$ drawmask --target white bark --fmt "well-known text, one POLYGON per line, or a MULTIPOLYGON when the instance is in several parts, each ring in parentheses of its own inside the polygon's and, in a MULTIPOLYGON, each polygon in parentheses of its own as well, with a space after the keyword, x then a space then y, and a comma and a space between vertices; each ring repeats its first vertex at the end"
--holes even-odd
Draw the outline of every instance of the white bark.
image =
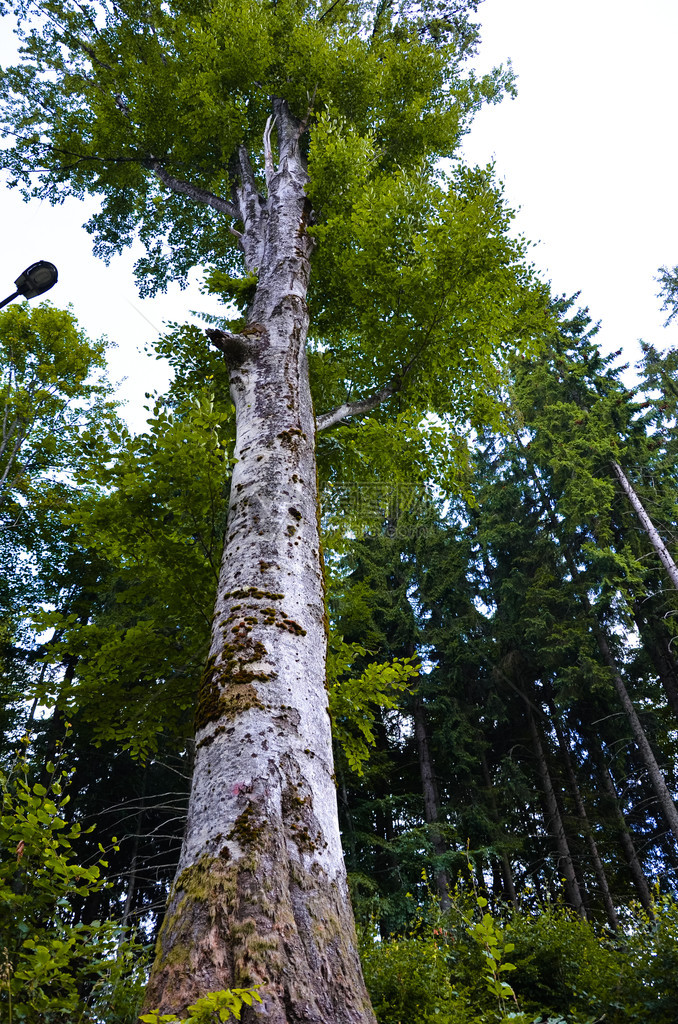
POLYGON ((665 568, 674 587, 678 590, 678 568, 632 486, 618 463, 613 460, 612 467, 617 478, 629 501, 636 512, 651 543, 665 568))
POLYGON ((640 719, 616 665, 604 632, 598 624, 594 622, 594 632, 604 662, 611 671, 615 688, 630 725, 636 744, 639 750, 658 800, 659 805, 674 836, 678 843, 678 810, 642 725, 640 719))
POLYGON ((339 832, 325 675, 326 635, 323 577, 319 535, 315 454, 315 426, 305 350, 308 316, 305 300, 313 241, 304 231, 309 210, 304 191, 307 176, 298 149, 298 125, 281 102, 275 108, 280 160, 275 168, 270 150, 271 122, 267 125, 265 147, 268 198, 259 195, 246 152, 240 152, 241 180, 236 194, 244 230, 240 238, 248 272, 258 272, 256 295, 243 333, 210 332, 211 339, 225 354, 236 413, 236 449, 226 541, 214 618, 211 650, 198 703, 195 765, 185 840, 147 996, 147 1006, 180 1013, 199 995, 226 987, 259 984, 269 1024, 369 1024, 374 1021, 359 965, 339 832))
POLYGON ((345 403, 326 413, 318 416, 316 423, 318 432, 329 428, 346 419, 359 415, 365 415, 396 394, 399 385, 393 384, 382 389, 365 399, 345 403))

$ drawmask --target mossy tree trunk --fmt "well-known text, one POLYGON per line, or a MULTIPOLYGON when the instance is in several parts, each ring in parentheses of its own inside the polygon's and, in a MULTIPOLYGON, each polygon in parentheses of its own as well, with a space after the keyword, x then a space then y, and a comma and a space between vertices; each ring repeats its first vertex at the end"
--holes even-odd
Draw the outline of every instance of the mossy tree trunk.
POLYGON ((305 231, 310 210, 304 191, 307 177, 298 142, 303 129, 281 101, 273 101, 280 162, 275 167, 270 144, 272 122, 267 127, 265 143, 267 196, 259 195, 246 152, 240 152, 240 180, 236 200, 244 230, 240 239, 248 271, 259 277, 246 328, 239 334, 210 331, 211 340, 224 351, 236 413, 236 445, 226 542, 218 590, 210 654, 199 697, 195 763, 186 834, 148 988, 146 1006, 180 1014, 199 996, 228 987, 260 985, 263 1006, 245 1015, 274 1024, 365 1024, 374 1020, 360 969, 339 833, 325 674, 326 628, 315 459, 315 426, 305 349, 308 324, 306 297, 313 241, 305 231))

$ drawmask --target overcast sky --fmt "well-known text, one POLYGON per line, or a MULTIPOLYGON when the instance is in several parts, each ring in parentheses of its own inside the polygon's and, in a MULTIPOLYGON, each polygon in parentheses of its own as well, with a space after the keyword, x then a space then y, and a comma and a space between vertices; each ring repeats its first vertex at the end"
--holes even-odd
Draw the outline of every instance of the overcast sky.
MULTIPOLYGON (((636 360, 639 336, 661 347, 678 345, 678 324, 664 330, 654 277, 660 264, 678 265, 678 205, 675 201, 676 179, 675 87, 678 49, 678 2, 672 0, 566 0, 484 0, 479 9, 483 41, 477 66, 486 69, 510 58, 518 78, 518 96, 479 114, 464 149, 470 161, 485 163, 493 158, 511 204, 519 210, 518 229, 536 244, 532 258, 557 293, 581 291, 581 300, 602 323, 601 341, 606 351, 623 347, 626 359, 636 360)), ((190 310, 207 306, 196 288, 184 293, 177 288, 153 300, 140 300, 133 284, 133 254, 116 258, 108 268, 91 255, 91 238, 81 227, 94 207, 73 200, 55 208, 37 201, 25 206, 16 192, 0 191, 0 212, 5 241, 0 254, 0 297, 13 291, 13 279, 31 262, 44 258, 58 265, 60 278, 50 297, 61 307, 70 303, 85 329, 93 336, 105 334, 118 345, 110 360, 113 378, 128 377, 124 390, 130 423, 137 428, 143 424, 144 391, 166 386, 167 376, 160 365, 141 353, 166 321, 190 319, 190 310)), ((13 41, 5 18, 0 39, 0 60, 9 64, 13 41)))
POLYGON ((640 337, 661 347, 678 345, 678 324, 665 331, 654 278, 661 264, 678 265, 676 86, 678 66, 678 3, 674 0, 566 0, 485 0, 479 9, 483 32, 479 66, 489 67, 511 59, 518 78, 518 98, 480 112, 465 146, 468 159, 479 163, 493 158, 511 204, 520 208, 518 225, 527 238, 539 243, 533 257, 557 293, 581 291, 581 301, 602 324, 600 340, 606 351, 623 348, 626 360, 635 361, 640 337))

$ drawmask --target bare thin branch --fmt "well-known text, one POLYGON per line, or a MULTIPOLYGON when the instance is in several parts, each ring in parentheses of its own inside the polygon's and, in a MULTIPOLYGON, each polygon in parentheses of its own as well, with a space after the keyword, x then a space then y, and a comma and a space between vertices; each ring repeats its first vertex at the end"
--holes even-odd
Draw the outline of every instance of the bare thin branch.
POLYGON ((392 383, 364 399, 353 402, 348 402, 316 418, 316 427, 318 432, 329 428, 344 420, 355 416, 367 414, 389 399, 401 389, 401 379, 395 379, 392 383))

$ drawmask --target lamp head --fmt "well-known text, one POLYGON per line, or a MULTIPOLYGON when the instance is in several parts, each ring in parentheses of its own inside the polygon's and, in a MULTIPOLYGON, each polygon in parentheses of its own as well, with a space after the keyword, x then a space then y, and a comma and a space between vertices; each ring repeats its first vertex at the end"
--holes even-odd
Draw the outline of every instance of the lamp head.
POLYGON ((51 263, 46 261, 38 261, 27 268, 15 281, 18 293, 27 299, 33 298, 49 290, 58 280, 57 268, 51 263))

